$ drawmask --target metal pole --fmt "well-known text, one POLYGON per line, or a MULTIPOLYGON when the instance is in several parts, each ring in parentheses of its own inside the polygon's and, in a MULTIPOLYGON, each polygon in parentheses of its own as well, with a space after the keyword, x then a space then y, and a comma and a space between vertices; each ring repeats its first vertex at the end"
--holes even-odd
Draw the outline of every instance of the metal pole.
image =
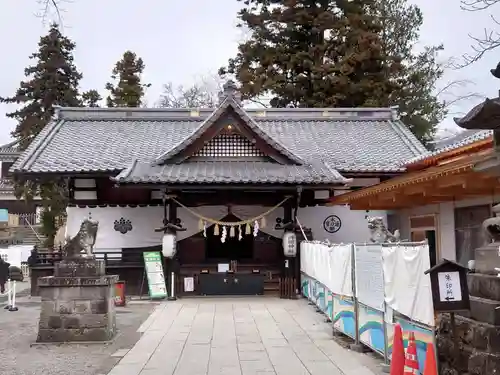
POLYGON ((364 348, 362 344, 360 344, 359 337, 359 306, 356 295, 356 277, 355 254, 355 246, 353 243, 351 246, 351 275, 353 295, 354 310, 355 328, 355 340, 354 344, 351 344, 350 347, 351 350, 359 352, 363 352, 364 348))
POLYGON ((12 305, 11 296, 11 282, 10 277, 7 282, 7 293, 8 303, 6 307, 3 309, 10 309, 12 305))
POLYGON ((12 290, 12 305, 9 309, 8 311, 18 311, 18 309, 15 305, 16 301, 16 281, 13 281, 12 290))
POLYGON ((170 295, 167 299, 170 301, 176 300, 175 291, 175 273, 173 272, 171 272, 170 293, 170 295))
POLYGON ((385 373, 389 373, 390 371, 390 365, 388 349, 388 345, 387 338, 388 338, 387 331, 387 319, 386 314, 387 308, 385 302, 384 302, 383 323, 384 344, 384 362, 381 367, 382 371, 385 373))

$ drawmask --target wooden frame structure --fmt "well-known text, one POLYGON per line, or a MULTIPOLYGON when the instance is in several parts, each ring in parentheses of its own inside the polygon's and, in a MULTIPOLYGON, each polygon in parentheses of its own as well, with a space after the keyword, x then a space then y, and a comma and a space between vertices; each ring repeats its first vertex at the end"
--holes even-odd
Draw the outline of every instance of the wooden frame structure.
POLYGON ((450 201, 459 201, 465 199, 500 194, 500 184, 497 177, 488 174, 475 169, 476 165, 491 157, 494 152, 492 146, 492 137, 454 149, 433 155, 406 165, 407 173, 376 185, 348 193, 333 197, 328 205, 343 205, 348 204, 354 210, 394 210, 440 203, 450 201))

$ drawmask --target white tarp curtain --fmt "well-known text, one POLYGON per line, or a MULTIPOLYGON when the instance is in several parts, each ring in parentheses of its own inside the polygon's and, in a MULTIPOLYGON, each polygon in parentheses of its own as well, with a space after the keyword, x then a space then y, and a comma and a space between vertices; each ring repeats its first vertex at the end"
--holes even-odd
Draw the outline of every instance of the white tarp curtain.
POLYGON ((430 279, 429 275, 423 273, 430 268, 429 249, 428 244, 412 245, 405 245, 401 244, 382 248, 382 253, 386 303, 393 309, 413 320, 417 321, 430 326, 434 326, 434 315, 431 290, 430 279))
POLYGON ((300 245, 301 257, 301 271, 320 282, 332 292, 336 294, 351 297, 353 296, 352 279, 352 245, 348 244, 332 245, 328 245, 320 243, 302 241, 300 245))
POLYGON ((356 296, 359 302, 378 311, 384 311, 384 279, 382 261, 382 245, 378 244, 366 244, 364 245, 355 245, 355 268, 356 296))
MULTIPOLYGON (((66 237, 76 235, 84 218, 91 216, 93 220, 99 221, 99 227, 96 241, 95 249, 112 249, 142 247, 161 245, 163 233, 153 231, 157 228, 162 227, 163 213, 163 206, 147 206, 143 207, 67 207, 66 237), (114 222, 122 218, 131 221, 132 230, 124 234, 114 229, 114 222)), ((176 234, 178 242, 199 232, 199 219, 183 208, 178 208, 178 216, 187 230, 176 234)), ((223 218, 228 214, 227 206, 203 206, 192 208, 198 214, 212 219, 219 220, 223 218)), ((259 215, 266 211, 268 207, 252 206, 232 206, 232 213, 240 219, 245 220, 259 215)), ((266 226, 259 230, 276 237, 281 237, 283 232, 274 230, 276 217, 283 217, 283 208, 279 207, 266 217, 266 226)))
POLYGON ((12 266, 21 267, 21 262, 26 262, 28 258, 31 254, 31 250, 33 249, 33 245, 13 245, 6 248, 0 250, 0 254, 4 256, 1 257, 6 260, 12 266))

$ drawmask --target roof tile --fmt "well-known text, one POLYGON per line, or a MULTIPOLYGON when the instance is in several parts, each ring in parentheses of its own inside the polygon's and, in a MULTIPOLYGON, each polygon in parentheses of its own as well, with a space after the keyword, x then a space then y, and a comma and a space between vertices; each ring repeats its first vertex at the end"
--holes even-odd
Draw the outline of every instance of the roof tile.
POLYGON ((403 164, 407 165, 412 164, 430 157, 433 157, 438 155, 473 143, 479 141, 484 140, 492 136, 493 133, 492 130, 465 130, 465 131, 441 141, 437 143, 437 149, 431 152, 430 151, 420 155, 412 158, 408 160, 403 164))
MULTIPOLYGON (((11 169, 15 171, 36 173, 57 172, 81 172, 120 171, 130 166, 132 162, 152 163, 159 157, 165 154, 184 141, 196 131, 204 120, 204 117, 190 117, 168 118, 170 112, 165 111, 162 117, 148 118, 149 111, 141 118, 138 109, 130 118, 122 117, 118 120, 112 118, 112 110, 100 109, 101 116, 86 109, 80 113, 89 114, 79 118, 75 115, 66 117, 47 126, 17 161, 11 169)), ((341 172, 394 172, 404 170, 403 162, 425 153, 425 149, 400 121, 389 118, 371 118, 366 115, 347 119, 314 117, 309 113, 303 119, 298 115, 303 111, 293 112, 293 116, 282 118, 276 116, 260 117, 249 111, 253 120, 262 131, 292 154, 297 156, 306 164, 321 162, 341 172)), ((380 117, 382 112, 372 112, 380 117)))
POLYGON ((251 161, 203 161, 201 162, 188 162, 177 164, 153 165, 149 163, 134 162, 130 169, 124 170, 114 179, 119 182, 140 183, 218 183, 222 184, 229 183, 279 183, 330 184, 345 183, 350 181, 324 164, 308 165, 283 165, 273 162, 251 161))

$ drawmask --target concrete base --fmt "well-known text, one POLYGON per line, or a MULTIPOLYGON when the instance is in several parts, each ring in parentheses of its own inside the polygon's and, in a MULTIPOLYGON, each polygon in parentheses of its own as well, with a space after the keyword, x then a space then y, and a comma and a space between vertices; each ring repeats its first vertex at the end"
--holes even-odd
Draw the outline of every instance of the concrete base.
POLYGON ((167 297, 167 300, 170 301, 176 301, 177 299, 177 297, 175 296, 171 296, 167 297))
POLYGON ((41 300, 41 308, 38 334, 36 342, 41 343, 94 342, 108 342, 116 335, 116 317, 114 301, 115 292, 114 288, 119 276, 107 276, 103 274, 104 265, 102 261, 83 259, 77 259, 68 261, 63 261, 55 268, 55 276, 39 278, 38 284, 40 289, 41 300))
POLYGON ((390 373, 390 364, 388 364, 384 363, 380 365, 380 370, 384 373, 390 373))
POLYGON ((51 346, 73 345, 105 345, 114 343, 114 339, 107 341, 84 341, 62 342, 34 342, 30 344, 30 347, 51 346))
POLYGON ((357 343, 359 344, 354 343, 349 345, 350 350, 361 353, 365 352, 365 346, 361 344, 357 343))

